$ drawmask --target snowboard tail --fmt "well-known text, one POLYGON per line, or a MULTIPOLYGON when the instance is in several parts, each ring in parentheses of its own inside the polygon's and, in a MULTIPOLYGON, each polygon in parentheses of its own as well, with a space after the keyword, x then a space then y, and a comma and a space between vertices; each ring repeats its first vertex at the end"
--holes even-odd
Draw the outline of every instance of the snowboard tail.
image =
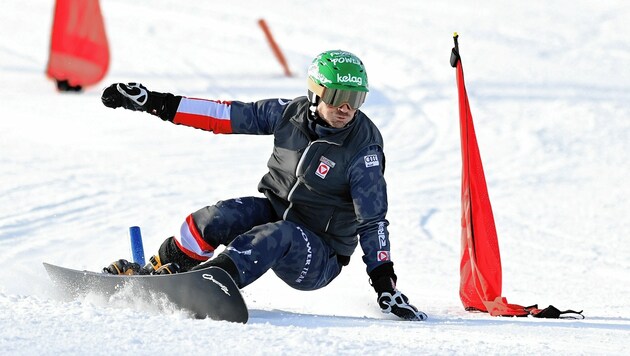
POLYGON ((248 319, 248 311, 244 300, 237 286, 227 272, 217 267, 210 267, 193 271, 167 275, 116 275, 87 271, 76 270, 45 263, 43 264, 52 281, 66 293, 76 297, 91 292, 106 296, 110 296, 123 288, 131 287, 133 289, 137 288, 143 291, 159 293, 165 295, 172 303, 181 308, 192 312, 196 318, 204 318, 208 317, 214 320, 222 320, 242 323, 246 323, 248 319))

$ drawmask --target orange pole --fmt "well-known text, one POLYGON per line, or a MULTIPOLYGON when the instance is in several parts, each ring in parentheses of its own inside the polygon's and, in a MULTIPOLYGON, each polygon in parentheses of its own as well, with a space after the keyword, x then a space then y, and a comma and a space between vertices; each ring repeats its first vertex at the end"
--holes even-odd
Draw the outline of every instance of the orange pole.
POLYGON ((284 57, 279 47, 275 41, 264 19, 259 19, 258 22, 259 25, 263 31, 270 46, 275 56, 283 68, 286 76, 291 77, 292 74, 284 57))

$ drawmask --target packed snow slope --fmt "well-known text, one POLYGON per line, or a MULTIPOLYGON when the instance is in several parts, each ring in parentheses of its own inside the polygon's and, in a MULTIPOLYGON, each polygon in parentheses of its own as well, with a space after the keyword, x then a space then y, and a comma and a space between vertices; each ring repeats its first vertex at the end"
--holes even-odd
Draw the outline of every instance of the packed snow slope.
POLYGON ((0 350, 6 355, 59 354, 384 354, 622 354, 630 335, 629 153, 630 147, 630 45, 625 25, 630 13, 628 1, 353 1, 143 1, 101 0, 112 57, 110 69, 102 83, 79 94, 59 94, 45 75, 54 2, 40 1, 4 1, 0 13, 0 206, 0 350), (243 291, 252 315, 247 325, 194 319, 166 303, 143 304, 124 294, 107 301, 93 295, 70 301, 58 293, 44 272, 42 261, 79 269, 98 270, 118 258, 129 257, 128 226, 141 225, 147 254, 154 252, 165 237, 175 234, 187 214, 222 199, 256 194, 273 143, 271 137, 217 135, 167 123, 149 115, 105 108, 100 102, 100 90, 112 82, 138 81, 153 90, 213 99, 250 101, 273 97, 291 98, 306 94, 306 68, 315 55, 327 49, 345 49, 358 55, 367 65, 371 90, 363 110, 380 126, 385 140, 392 251, 401 290, 431 318, 425 322, 403 322, 379 312, 358 250, 342 275, 326 288, 313 292, 292 291, 271 272, 243 291), (461 164, 455 70, 448 64, 454 31, 458 34, 469 96, 498 232, 503 264, 503 295, 512 303, 584 310, 585 320, 542 320, 530 318, 496 318, 464 311, 458 297, 460 245, 460 192, 461 164), (265 18, 295 75, 285 78, 256 21, 265 18))

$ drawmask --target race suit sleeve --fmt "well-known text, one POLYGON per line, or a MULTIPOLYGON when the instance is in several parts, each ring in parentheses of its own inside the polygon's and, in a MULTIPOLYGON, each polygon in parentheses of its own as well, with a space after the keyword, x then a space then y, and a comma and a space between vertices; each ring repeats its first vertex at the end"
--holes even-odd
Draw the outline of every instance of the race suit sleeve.
POLYGON ((200 99, 183 97, 177 97, 181 98, 171 121, 175 124, 188 126, 212 132, 216 134, 254 134, 261 135, 272 134, 274 126, 280 119, 286 105, 291 100, 270 99, 249 103, 237 101, 224 101, 200 99))
POLYGON ((358 221, 358 229, 359 241, 364 254, 362 258, 366 266, 368 274, 376 268, 386 263, 391 263, 389 235, 387 227, 389 223, 386 219, 387 208, 388 210, 386 183, 384 177, 384 170, 385 158, 381 148, 375 144, 363 150, 353 161, 348 170, 351 194, 358 221))

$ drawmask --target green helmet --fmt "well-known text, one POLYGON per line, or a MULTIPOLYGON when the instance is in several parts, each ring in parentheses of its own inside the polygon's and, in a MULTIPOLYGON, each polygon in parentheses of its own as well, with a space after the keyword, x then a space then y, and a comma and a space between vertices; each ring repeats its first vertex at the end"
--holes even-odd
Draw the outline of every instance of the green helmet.
POLYGON ((352 53, 340 50, 330 50, 322 53, 315 58, 309 67, 308 72, 308 77, 317 84, 327 88, 368 92, 368 80, 366 71, 362 61, 352 53))
POLYGON ((369 90, 366 70, 361 60, 352 53, 340 50, 332 50, 321 53, 313 60, 308 70, 308 81, 309 97, 313 103, 316 103, 316 98, 319 98, 328 104, 338 106, 347 103, 354 109, 359 108, 363 103, 369 90))

